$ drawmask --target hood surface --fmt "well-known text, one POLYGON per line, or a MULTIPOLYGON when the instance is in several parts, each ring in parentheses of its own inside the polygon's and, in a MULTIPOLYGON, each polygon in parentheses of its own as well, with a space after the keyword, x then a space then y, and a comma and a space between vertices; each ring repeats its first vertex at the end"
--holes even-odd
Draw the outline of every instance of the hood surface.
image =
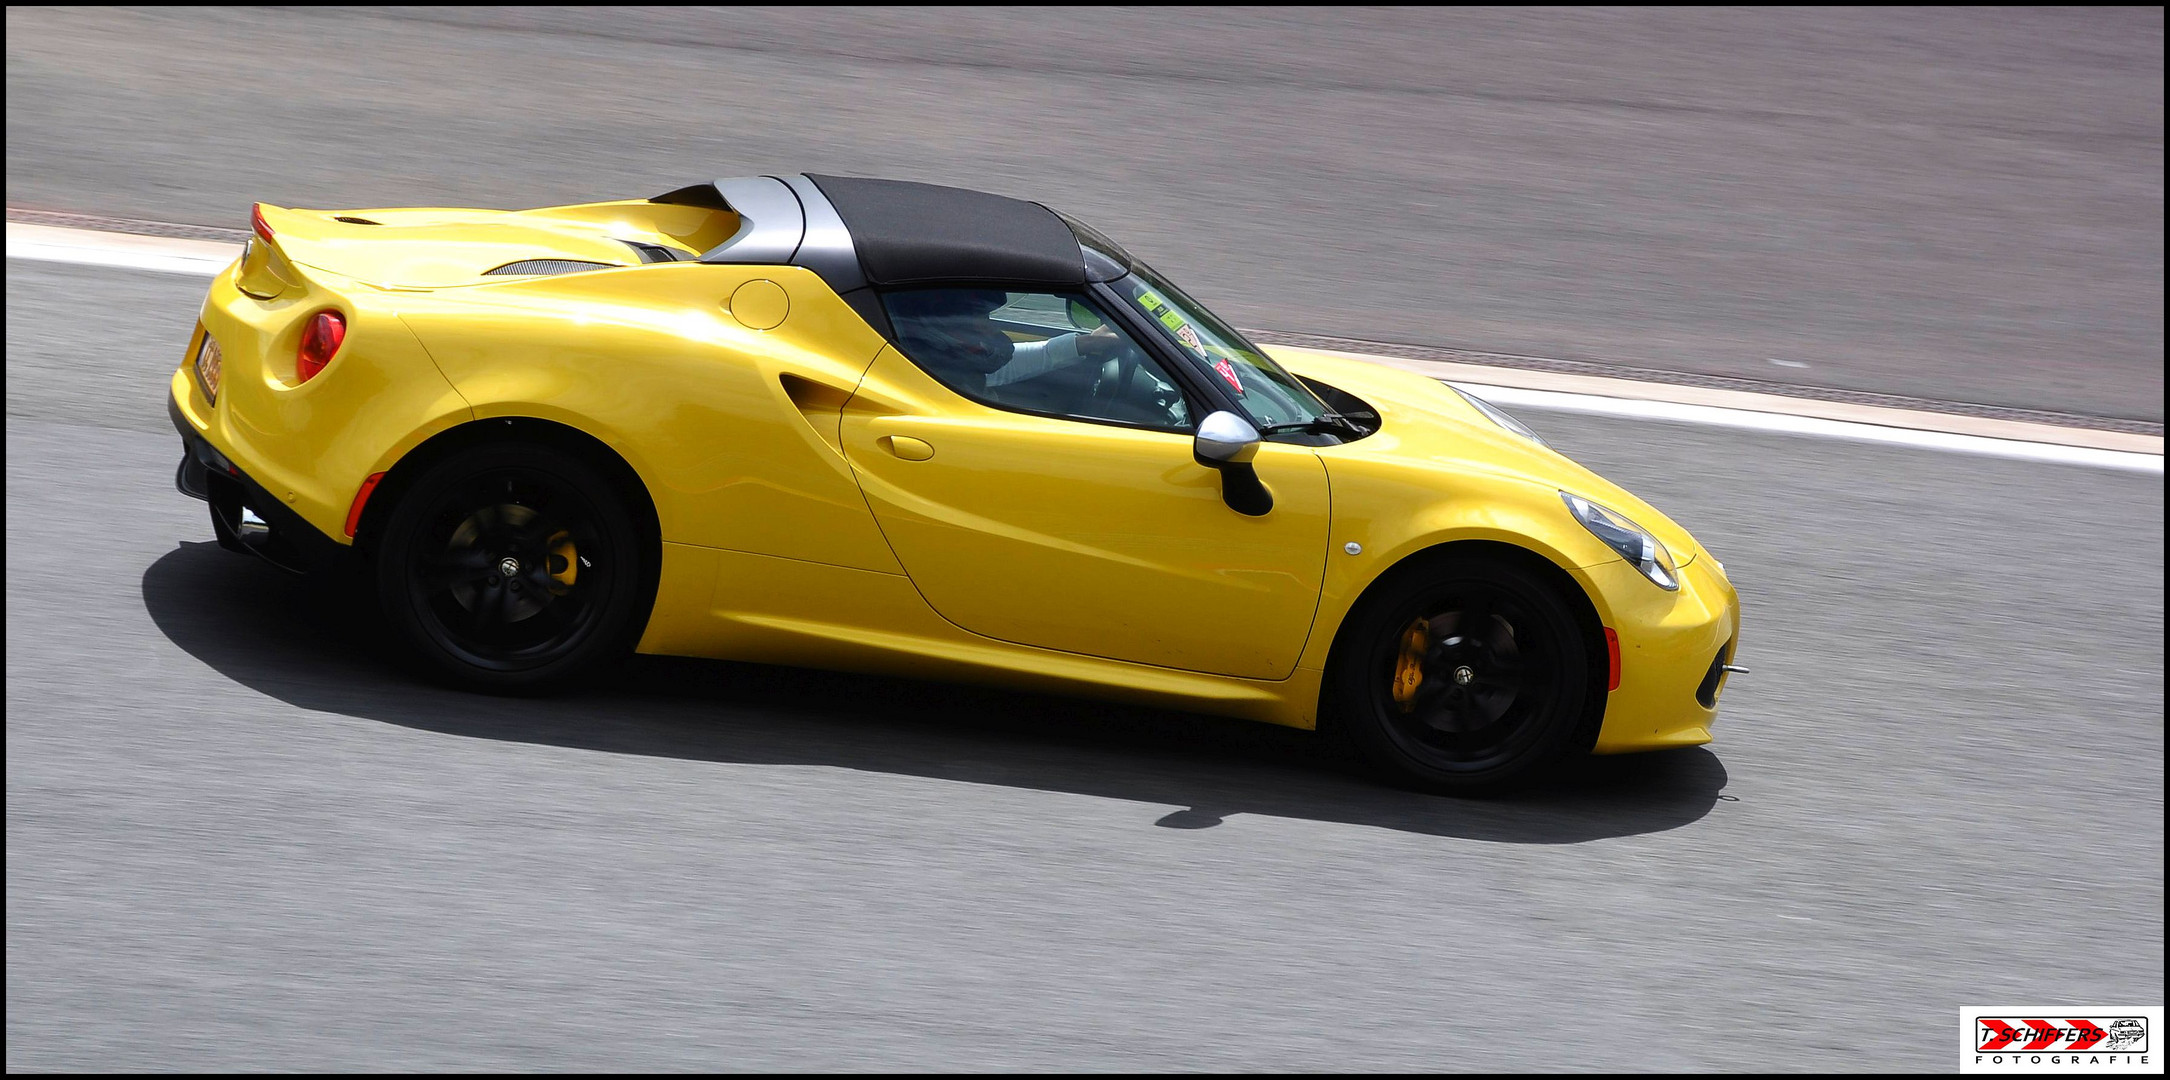
POLYGON ((1578 494, 1627 516, 1663 542, 1681 567, 1699 557, 1702 549, 1690 533, 1650 504, 1568 457, 1498 426, 1445 384, 1422 374, 1312 349, 1276 345, 1267 351, 1292 373, 1338 388, 1362 399, 1380 414, 1380 429, 1373 434, 1324 454, 1331 473, 1334 457, 1364 456, 1378 462, 1401 462, 1413 469, 1443 469, 1506 476, 1578 494))

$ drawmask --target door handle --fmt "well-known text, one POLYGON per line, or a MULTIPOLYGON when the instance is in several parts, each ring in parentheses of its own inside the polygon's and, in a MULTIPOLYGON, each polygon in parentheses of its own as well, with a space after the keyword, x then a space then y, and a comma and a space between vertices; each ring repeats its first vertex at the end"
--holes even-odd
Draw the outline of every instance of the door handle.
POLYGON ((925 461, 934 456, 934 449, 930 444, 917 438, 906 436, 882 435, 876 441, 884 448, 900 459, 911 461, 925 461))

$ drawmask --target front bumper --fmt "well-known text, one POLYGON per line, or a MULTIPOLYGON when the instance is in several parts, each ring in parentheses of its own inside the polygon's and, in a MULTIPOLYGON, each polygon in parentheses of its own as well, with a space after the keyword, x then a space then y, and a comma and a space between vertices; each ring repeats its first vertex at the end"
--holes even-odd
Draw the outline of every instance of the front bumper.
POLYGON ((1709 743, 1728 674, 1719 666, 1731 662, 1737 647, 1740 615, 1737 593, 1707 554, 1680 569, 1681 587, 1676 593, 1657 589, 1623 561, 1583 570, 1591 579, 1604 623, 1617 634, 1620 646, 1620 683, 1608 696, 1606 713, 1592 752, 1601 754, 1634 752, 1709 743))

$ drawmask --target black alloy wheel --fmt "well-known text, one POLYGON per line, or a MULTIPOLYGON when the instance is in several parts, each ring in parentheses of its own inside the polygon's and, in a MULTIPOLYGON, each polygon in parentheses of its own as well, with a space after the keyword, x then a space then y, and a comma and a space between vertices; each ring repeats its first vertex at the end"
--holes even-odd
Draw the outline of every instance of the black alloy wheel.
POLYGON ((630 650, 645 614, 634 610, 643 585, 644 556, 627 507, 600 472, 572 455, 537 444, 505 444, 473 448, 438 464, 403 496, 388 520, 378 554, 378 592, 388 617, 436 672, 467 688, 500 692, 544 689, 563 684, 630 650))
POLYGON ((1337 655, 1330 685, 1334 717, 1374 769, 1397 783, 1443 793, 1478 794, 1501 791, 1532 779, 1569 749, 1591 706, 1593 656, 1576 618, 1553 584, 1514 562, 1491 559, 1425 560, 1398 569, 1351 612, 1351 632, 1337 655))

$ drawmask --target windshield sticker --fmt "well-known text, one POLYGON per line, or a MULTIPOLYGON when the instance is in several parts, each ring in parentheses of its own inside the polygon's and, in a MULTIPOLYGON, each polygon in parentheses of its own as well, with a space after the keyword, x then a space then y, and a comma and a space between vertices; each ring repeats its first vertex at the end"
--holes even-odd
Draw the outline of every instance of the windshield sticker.
MULTIPOLYGON (((1174 308, 1152 291, 1146 289, 1137 298, 1137 303, 1153 316, 1186 348, 1201 359, 1213 359, 1208 347, 1194 327, 1174 308)), ((1233 367, 1226 359, 1216 362, 1215 369, 1240 393, 1244 392, 1233 367)))
POLYGON ((1231 386, 1239 395, 1245 392, 1233 364, 1225 357, 1215 361, 1213 367, 1231 386))

